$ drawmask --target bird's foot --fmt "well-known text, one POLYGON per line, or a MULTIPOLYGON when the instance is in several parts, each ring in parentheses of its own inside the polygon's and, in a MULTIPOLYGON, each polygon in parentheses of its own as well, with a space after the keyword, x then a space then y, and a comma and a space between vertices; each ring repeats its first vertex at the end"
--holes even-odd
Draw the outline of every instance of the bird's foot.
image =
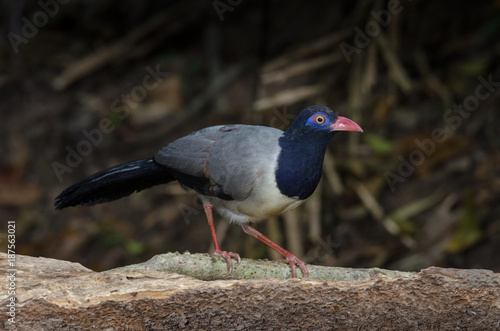
POLYGON ((308 271, 306 267, 304 262, 301 260, 295 255, 289 252, 286 254, 284 259, 277 260, 290 264, 292 271, 292 278, 296 278, 296 265, 298 265, 302 272, 303 276, 303 278, 308 278, 308 271))
POLYGON ((219 250, 214 251, 213 255, 218 255, 222 256, 226 258, 228 270, 228 274, 231 274, 232 270, 232 262, 231 257, 235 258, 237 260, 238 264, 241 262, 241 259, 238 253, 223 251, 219 249, 219 250))

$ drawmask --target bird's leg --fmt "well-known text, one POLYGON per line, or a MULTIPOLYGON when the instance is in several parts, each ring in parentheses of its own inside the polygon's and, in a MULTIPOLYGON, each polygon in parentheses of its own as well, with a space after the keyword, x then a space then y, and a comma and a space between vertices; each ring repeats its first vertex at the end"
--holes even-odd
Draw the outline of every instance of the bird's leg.
POLYGON ((292 271, 292 277, 295 278, 296 276, 296 263, 302 271, 303 277, 306 278, 308 277, 308 272, 304 262, 296 256, 290 252, 284 249, 272 241, 254 228, 248 225, 241 225, 244 232, 252 236, 284 256, 285 257, 285 261, 289 263, 291 267, 292 271))
POLYGON ((204 204, 204 209, 208 222, 210 228, 211 234, 215 248, 214 255, 221 255, 226 258, 229 275, 232 271, 232 264, 231 257, 236 258, 238 263, 242 262, 241 261, 239 254, 231 252, 223 251, 220 249, 216 234, 215 228, 213 220, 212 205, 208 204, 204 204))

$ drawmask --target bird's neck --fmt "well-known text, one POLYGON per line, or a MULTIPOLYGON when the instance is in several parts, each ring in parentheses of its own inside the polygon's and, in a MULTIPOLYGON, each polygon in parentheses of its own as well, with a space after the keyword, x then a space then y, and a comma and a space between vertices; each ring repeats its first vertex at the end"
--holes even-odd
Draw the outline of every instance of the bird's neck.
POLYGON ((281 151, 278 160, 278 165, 276 171, 276 179, 277 185, 281 193, 289 197, 296 197, 302 200, 310 196, 316 188, 319 182, 322 172, 322 166, 324 157, 331 135, 327 135, 312 137, 298 137, 284 134, 279 141, 281 151))

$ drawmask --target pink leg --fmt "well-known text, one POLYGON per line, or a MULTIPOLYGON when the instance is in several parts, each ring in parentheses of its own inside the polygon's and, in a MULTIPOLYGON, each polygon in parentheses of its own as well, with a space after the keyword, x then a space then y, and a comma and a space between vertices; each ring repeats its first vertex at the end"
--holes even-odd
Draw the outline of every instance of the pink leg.
POLYGON ((230 274, 232 271, 232 264, 231 257, 236 258, 238 263, 242 262, 241 261, 239 254, 225 251, 221 251, 216 235, 215 226, 214 226, 212 210, 212 205, 206 203, 204 206, 205 215, 206 214, 212 237, 215 249, 213 255, 221 255, 226 258, 228 270, 230 274))
POLYGON ((248 225, 241 225, 244 232, 252 236, 284 256, 285 257, 285 261, 289 263, 291 267, 292 271, 292 277, 295 278, 296 276, 296 263, 302 271, 303 277, 306 278, 308 277, 308 272, 304 262, 295 256, 295 255, 279 246, 268 238, 252 227, 248 225))

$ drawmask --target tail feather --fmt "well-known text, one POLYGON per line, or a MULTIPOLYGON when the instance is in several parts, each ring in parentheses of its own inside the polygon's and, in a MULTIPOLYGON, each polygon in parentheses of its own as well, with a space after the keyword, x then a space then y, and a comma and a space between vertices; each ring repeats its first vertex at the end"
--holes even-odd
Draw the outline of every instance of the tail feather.
POLYGON ((67 188, 56 198, 55 203, 56 210, 71 206, 82 205, 93 205, 118 199, 129 195, 135 192, 157 185, 167 183, 174 180, 168 169, 158 164, 152 158, 133 161, 126 163, 98 172, 87 178, 67 188))

